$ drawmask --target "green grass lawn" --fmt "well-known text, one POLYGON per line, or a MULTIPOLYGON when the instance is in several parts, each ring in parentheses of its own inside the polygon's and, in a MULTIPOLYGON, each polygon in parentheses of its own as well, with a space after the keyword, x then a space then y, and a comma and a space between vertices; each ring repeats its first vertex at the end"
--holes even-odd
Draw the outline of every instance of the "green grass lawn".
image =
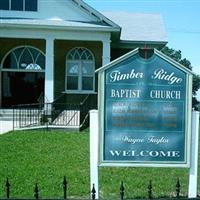
MULTIPOLYGON (((39 185, 40 196, 44 198, 51 197, 63 197, 62 186, 63 176, 66 175, 69 185, 68 196, 76 198, 90 198, 89 169, 89 135, 87 131, 79 133, 73 133, 50 131, 19 131, 6 134, 0 136, 0 198, 5 196, 5 182, 7 175, 10 179, 11 187, 11 197, 33 197, 33 192, 36 181, 39 185)), ((147 197, 147 191, 148 181, 151 179, 153 183, 153 193, 154 197, 170 197, 175 195, 175 187, 177 178, 180 177, 181 187, 181 195, 186 196, 187 194, 188 180, 188 169, 182 169, 178 168, 174 169, 158 168, 100 168, 100 197, 103 198, 110 199, 119 198, 119 189, 121 180, 124 180, 125 190, 125 198, 143 198, 147 197)), ((200 195, 200 182, 199 180, 198 192, 200 195)), ((200 174, 200 165, 199 167, 199 176, 200 174)))

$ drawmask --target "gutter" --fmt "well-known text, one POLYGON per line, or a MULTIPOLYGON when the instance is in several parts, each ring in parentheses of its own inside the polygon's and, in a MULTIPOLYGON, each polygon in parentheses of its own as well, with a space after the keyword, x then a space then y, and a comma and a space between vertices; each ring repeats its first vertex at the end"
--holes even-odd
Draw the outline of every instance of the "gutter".
POLYGON ((23 23, 25 24, 8 23, 3 23, 1 20, 0 27, 5 28, 26 28, 41 29, 45 29, 56 30, 54 29, 61 30, 73 30, 88 31, 92 31, 109 32, 120 32, 120 29, 117 27, 93 27, 83 26, 85 27, 77 26, 70 26, 58 25, 54 25, 36 24, 29 24, 23 23))
POLYGON ((140 48, 141 47, 152 48, 159 47, 159 49, 162 49, 168 42, 164 40, 162 41, 134 41, 120 40, 119 42, 115 43, 113 43, 111 44, 112 48, 121 48, 130 49, 138 47, 140 48))

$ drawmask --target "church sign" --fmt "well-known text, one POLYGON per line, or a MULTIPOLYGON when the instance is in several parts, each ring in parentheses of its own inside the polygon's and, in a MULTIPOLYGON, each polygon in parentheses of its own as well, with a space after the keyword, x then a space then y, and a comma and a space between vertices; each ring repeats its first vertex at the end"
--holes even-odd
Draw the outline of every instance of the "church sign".
POLYGON ((192 76, 190 71, 170 59, 155 49, 151 56, 146 59, 142 57, 139 48, 133 51, 103 67, 99 71, 100 86, 99 87, 100 134, 100 165, 109 166, 158 166, 189 167, 189 149, 191 126, 191 88, 192 76))

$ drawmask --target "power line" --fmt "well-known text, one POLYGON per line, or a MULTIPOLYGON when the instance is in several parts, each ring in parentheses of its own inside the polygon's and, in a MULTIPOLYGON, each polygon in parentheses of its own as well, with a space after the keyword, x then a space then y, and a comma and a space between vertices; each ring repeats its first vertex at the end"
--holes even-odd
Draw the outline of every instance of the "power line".
POLYGON ((198 29, 183 29, 179 28, 181 29, 177 28, 168 28, 167 31, 170 32, 187 33, 185 34, 200 34, 200 30, 198 29))

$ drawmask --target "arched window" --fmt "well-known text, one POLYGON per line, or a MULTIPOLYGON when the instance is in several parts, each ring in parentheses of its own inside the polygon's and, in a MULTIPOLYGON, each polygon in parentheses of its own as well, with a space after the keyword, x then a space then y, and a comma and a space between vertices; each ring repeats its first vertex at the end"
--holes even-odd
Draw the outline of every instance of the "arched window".
POLYGON ((77 48, 74 48, 68 53, 66 63, 66 90, 69 91, 79 92, 94 91, 95 80, 94 76, 95 66, 95 62, 93 54, 88 50, 88 49, 80 47, 75 47, 77 48))
POLYGON ((43 53, 38 49, 34 48, 30 46, 20 46, 8 52, 6 56, 4 57, 2 65, 2 70, 11 70, 15 71, 22 70, 28 71, 29 70, 40 71, 45 69, 45 57, 43 53))

